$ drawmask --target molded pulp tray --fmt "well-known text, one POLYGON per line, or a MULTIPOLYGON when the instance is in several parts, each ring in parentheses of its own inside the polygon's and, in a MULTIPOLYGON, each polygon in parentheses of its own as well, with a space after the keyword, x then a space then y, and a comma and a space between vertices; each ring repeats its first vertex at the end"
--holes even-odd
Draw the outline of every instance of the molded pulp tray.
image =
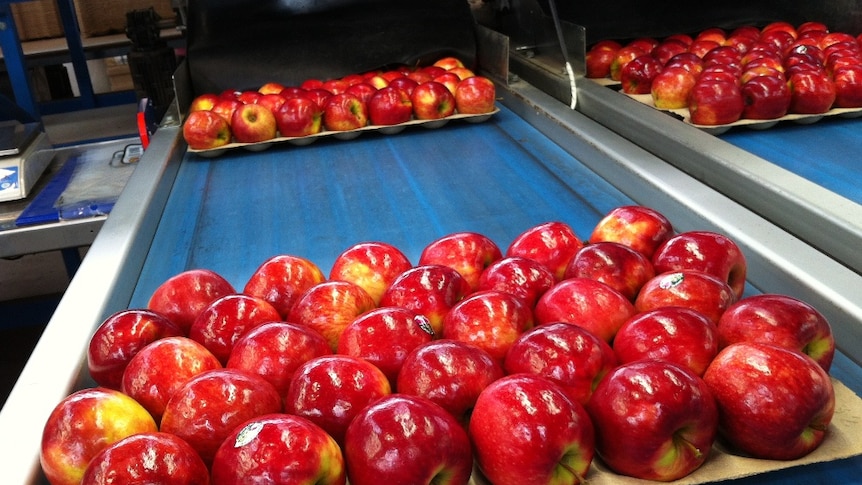
MULTIPOLYGON (((685 108, 681 109, 660 109, 655 107, 651 94, 629 94, 619 91, 620 93, 655 109, 674 115, 685 123, 698 128, 711 134, 718 135, 734 127, 744 127, 752 129, 768 129, 783 121, 789 121, 801 124, 809 124, 817 122, 824 117, 839 116, 850 118, 862 116, 862 108, 834 108, 822 114, 789 114, 777 119, 765 120, 741 119, 733 123, 718 125, 699 125, 691 122, 689 110, 685 108)), ((619 82, 605 78, 603 79, 590 79, 594 82, 611 89, 618 90, 620 86, 619 82)))
POLYGON ((387 135, 395 134, 409 127, 419 126, 430 129, 442 127, 450 121, 462 120, 467 122, 478 123, 486 121, 493 115, 499 112, 499 107, 489 113, 477 114, 456 114, 437 120, 419 120, 415 119, 401 124, 388 126, 371 125, 353 130, 343 131, 334 131, 324 130, 319 133, 302 137, 279 137, 260 143, 232 143, 214 149, 196 150, 189 148, 188 152, 207 157, 216 157, 230 150, 241 149, 252 151, 261 151, 278 144, 307 145, 322 138, 332 137, 343 140, 349 140, 357 137, 366 132, 372 132, 387 135))
MULTIPOLYGON (((694 485, 736 479, 803 465, 837 460, 862 454, 862 440, 858 440, 858 426, 862 416, 862 400, 851 390, 833 377, 836 400, 835 414, 829 428, 827 437, 819 447, 808 455, 797 460, 779 461, 755 459, 733 454, 718 443, 714 445, 710 455, 704 464, 692 474, 672 482, 659 482, 637 479, 619 475, 610 471, 596 457, 586 478, 588 485, 641 485, 661 483, 669 483, 677 485, 694 485)), ((475 470, 470 485, 492 485, 475 470)))

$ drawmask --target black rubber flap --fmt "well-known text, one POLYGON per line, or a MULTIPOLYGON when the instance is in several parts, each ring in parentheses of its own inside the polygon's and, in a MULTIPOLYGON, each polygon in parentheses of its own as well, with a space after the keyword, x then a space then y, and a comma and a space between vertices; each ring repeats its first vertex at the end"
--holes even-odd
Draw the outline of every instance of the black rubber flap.
POLYGON ((455 55, 472 68, 476 59, 475 21, 466 0, 198 0, 189 3, 187 58, 194 94, 253 88, 272 81, 288 85, 297 85, 307 79, 329 79, 400 64, 426 65, 443 56, 455 55))

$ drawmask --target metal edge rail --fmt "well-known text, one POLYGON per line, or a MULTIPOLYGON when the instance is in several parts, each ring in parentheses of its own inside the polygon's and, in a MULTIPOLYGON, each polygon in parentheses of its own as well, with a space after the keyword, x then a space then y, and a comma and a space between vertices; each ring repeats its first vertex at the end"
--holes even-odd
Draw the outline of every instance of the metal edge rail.
POLYGON ((34 349, 0 413, 0 429, 5 438, 0 445, 0 452, 11 466, 5 466, 3 482, 9 484, 35 483, 40 472, 38 454, 40 448, 41 428, 54 406, 72 391, 77 382, 86 358, 81 349, 87 348, 92 330, 111 313, 127 305, 142 267, 185 149, 177 127, 165 126, 158 130, 96 238, 34 349))
POLYGON ((513 82, 504 93, 504 103, 594 171, 640 204, 652 207, 667 215, 677 230, 701 229, 718 231, 730 236, 742 247, 748 262, 748 281, 756 288, 795 296, 813 305, 826 316, 832 325, 838 347, 853 361, 862 364, 862 310, 859 299, 862 277, 827 255, 718 192, 707 188, 690 176, 621 136, 595 123, 589 118, 525 82, 513 82))

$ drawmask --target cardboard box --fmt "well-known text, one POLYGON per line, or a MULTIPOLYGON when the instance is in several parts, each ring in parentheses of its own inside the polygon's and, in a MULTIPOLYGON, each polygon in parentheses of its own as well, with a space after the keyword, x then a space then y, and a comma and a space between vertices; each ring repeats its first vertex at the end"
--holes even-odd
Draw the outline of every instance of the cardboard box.
POLYGON ((12 14, 18 31, 18 36, 21 41, 60 37, 64 35, 61 19, 58 12, 56 0, 33 0, 15 3, 10 4, 12 14))
POLYGON ((171 0, 75 0, 74 3, 80 31, 83 38, 101 35, 124 33, 126 28, 126 13, 135 10, 142 10, 153 7, 155 11, 163 20, 175 18, 175 13, 173 9, 171 0))

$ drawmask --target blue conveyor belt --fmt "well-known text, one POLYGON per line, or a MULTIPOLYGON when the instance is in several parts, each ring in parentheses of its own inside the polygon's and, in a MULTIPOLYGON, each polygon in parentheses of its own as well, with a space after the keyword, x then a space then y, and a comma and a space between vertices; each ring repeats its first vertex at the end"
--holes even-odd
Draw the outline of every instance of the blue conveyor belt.
POLYGON ((767 160, 846 198, 862 204, 862 120, 829 117, 807 126, 790 123, 781 123, 772 128, 764 130, 732 130, 721 136, 723 140, 767 160))
POLYGON ((514 114, 504 108, 488 121, 478 124, 454 121, 439 129, 414 127, 395 135, 365 133, 355 140, 321 140, 306 147, 277 145, 263 152, 233 151, 209 160, 189 153, 183 161, 133 297, 132 306, 143 306, 156 286, 170 276, 188 268, 204 267, 220 272, 240 290, 258 265, 275 254, 295 254, 309 258, 327 274, 336 255, 354 243, 378 239, 399 246, 415 265, 423 247, 437 237, 456 231, 483 232, 504 249, 517 234, 535 224, 558 219, 569 223, 584 239, 601 216, 613 207, 632 201, 514 114))

